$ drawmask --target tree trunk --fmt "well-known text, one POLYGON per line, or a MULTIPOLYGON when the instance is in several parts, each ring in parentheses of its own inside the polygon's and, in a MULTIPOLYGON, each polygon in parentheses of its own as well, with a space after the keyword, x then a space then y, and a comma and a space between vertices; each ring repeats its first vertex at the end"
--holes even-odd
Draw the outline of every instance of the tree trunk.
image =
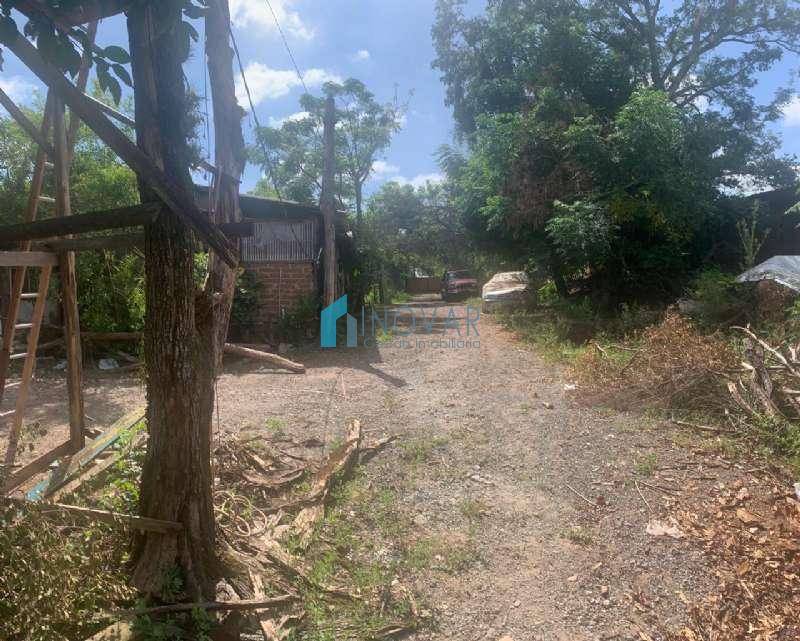
MULTIPOLYGON (((197 359, 198 337, 195 324, 194 235, 175 215, 165 214, 145 227, 146 310, 145 355, 147 365, 148 429, 150 438, 141 480, 140 509, 141 516, 182 523, 184 530, 180 535, 145 533, 134 541, 132 584, 147 594, 160 594, 166 572, 179 567, 186 591, 191 598, 213 598, 216 571, 215 536, 210 458, 210 417, 203 417, 197 402, 198 372, 204 364, 197 359)), ((192 194, 187 139, 189 133, 186 116, 189 110, 179 50, 181 14, 180 3, 133 4, 127 15, 135 93, 137 143, 167 174, 192 194)), ((142 202, 157 200, 155 193, 140 183, 142 202)))

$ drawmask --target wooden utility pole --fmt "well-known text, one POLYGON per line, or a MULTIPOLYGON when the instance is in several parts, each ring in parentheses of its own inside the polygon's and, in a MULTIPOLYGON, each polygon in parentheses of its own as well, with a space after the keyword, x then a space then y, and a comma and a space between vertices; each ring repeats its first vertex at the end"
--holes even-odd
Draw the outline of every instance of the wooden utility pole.
POLYGON ((324 307, 332 304, 336 297, 336 277, 337 273, 335 233, 335 224, 334 220, 336 211, 334 190, 335 172, 335 128, 336 120, 334 96, 329 95, 326 100, 324 118, 323 145, 323 173, 320 206, 323 218, 324 232, 324 253, 323 257, 324 285, 324 307))

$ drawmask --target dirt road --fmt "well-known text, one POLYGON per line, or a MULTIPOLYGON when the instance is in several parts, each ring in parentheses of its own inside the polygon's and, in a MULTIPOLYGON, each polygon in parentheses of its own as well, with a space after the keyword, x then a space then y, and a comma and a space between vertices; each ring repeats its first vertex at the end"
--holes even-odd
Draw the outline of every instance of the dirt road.
MULTIPOLYGON (((471 346, 429 347, 431 338, 459 338, 452 324, 443 335, 450 306, 418 301, 411 304, 417 323, 411 336, 386 336, 373 348, 312 350, 295 355, 310 368, 305 376, 259 373, 248 364, 225 376, 220 387, 222 425, 237 430, 259 425, 269 416, 299 437, 314 434, 329 444, 342 434, 349 418, 358 418, 373 436, 399 434, 399 441, 366 465, 367 483, 377 491, 390 490, 401 523, 399 546, 412 551, 414 582, 430 627, 417 633, 416 639, 499 639, 506 635, 517 641, 548 640, 641 639, 639 631, 654 635, 683 621, 685 608, 679 596, 692 599, 711 585, 701 554, 682 541, 648 535, 645 528, 671 497, 653 486, 683 487, 698 470, 683 464, 690 454, 673 446, 673 433, 641 417, 579 407, 573 400, 569 382, 557 367, 549 365, 487 317, 480 320, 471 346), (427 335, 424 320, 437 309, 433 335, 427 335)), ((457 305, 455 315, 464 335, 466 308, 457 305)), ((409 310, 402 310, 401 320, 408 329, 409 310)))
MULTIPOLYGON (((223 432, 278 429, 300 438, 317 437, 329 447, 342 435, 349 419, 358 418, 370 437, 397 434, 400 439, 364 466, 362 482, 392 504, 383 518, 397 525, 357 519, 365 538, 376 537, 371 549, 380 558, 404 553, 403 581, 413 584, 424 625, 412 638, 465 640, 491 639, 579 641, 601 639, 662 639, 662 630, 680 624, 686 614, 682 600, 698 597, 713 585, 702 553, 684 540, 646 534, 647 522, 660 517, 677 491, 701 478, 713 483, 720 469, 704 469, 689 450, 674 445, 675 434, 646 418, 577 405, 566 374, 543 360, 488 318, 479 318, 467 345, 446 340, 437 348, 429 340, 457 338, 456 323, 464 333, 467 309, 457 305, 448 321, 449 307, 430 301, 415 301, 401 314, 408 336, 382 332, 373 346, 324 350, 312 347, 289 354, 309 367, 306 375, 283 373, 243 361, 229 363, 219 385, 218 428, 223 432), (438 315, 430 336, 423 319, 438 315), (390 532, 394 541, 378 536, 377 530, 390 532)), ((99 419, 144 400, 140 381, 129 379, 90 379, 86 411, 99 419)))

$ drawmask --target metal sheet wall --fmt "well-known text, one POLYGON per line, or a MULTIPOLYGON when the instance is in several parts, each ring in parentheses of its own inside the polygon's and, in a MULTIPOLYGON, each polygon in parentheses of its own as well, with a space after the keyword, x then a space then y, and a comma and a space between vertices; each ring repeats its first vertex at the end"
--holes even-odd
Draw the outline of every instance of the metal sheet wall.
POLYGON ((246 263, 293 262, 315 261, 320 249, 319 227, 317 218, 308 219, 294 222, 286 221, 263 221, 254 223, 254 236, 242 239, 241 254, 242 261, 246 263))

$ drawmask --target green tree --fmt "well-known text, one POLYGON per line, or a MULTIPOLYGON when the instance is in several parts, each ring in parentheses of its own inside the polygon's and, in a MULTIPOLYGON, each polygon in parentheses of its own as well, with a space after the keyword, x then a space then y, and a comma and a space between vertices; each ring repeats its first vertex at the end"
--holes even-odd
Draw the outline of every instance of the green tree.
POLYGON ((402 107, 394 103, 381 104, 360 80, 350 78, 341 84, 326 83, 321 98, 306 94, 299 101, 303 110, 299 117, 287 119, 279 128, 262 127, 257 133, 260 141, 250 149, 251 160, 262 167, 267 176, 257 183, 256 193, 273 195, 273 180, 284 197, 304 202, 317 202, 321 188, 322 164, 322 133, 325 99, 329 94, 335 97, 337 126, 336 131, 336 167, 337 199, 342 207, 352 206, 359 227, 363 216, 363 188, 372 173, 374 163, 388 147, 392 137, 400 128, 402 107))
POLYGON ((471 152, 447 172, 460 187, 459 205, 468 227, 510 252, 527 252, 550 269, 562 294, 579 282, 610 290, 618 297, 673 293, 709 250, 718 221, 721 189, 735 185, 738 176, 749 175, 781 187, 796 179, 787 159, 777 157, 778 140, 768 130, 788 92, 779 92, 772 104, 758 105, 749 91, 758 76, 786 53, 800 49, 800 14, 792 2, 761 0, 745 3, 684 3, 669 6, 647 0, 489 0, 485 15, 466 17, 461 0, 439 0, 433 34, 437 55, 434 66, 440 69, 460 135, 471 152), (590 230, 599 233, 597 245, 581 257, 574 253, 590 230))

